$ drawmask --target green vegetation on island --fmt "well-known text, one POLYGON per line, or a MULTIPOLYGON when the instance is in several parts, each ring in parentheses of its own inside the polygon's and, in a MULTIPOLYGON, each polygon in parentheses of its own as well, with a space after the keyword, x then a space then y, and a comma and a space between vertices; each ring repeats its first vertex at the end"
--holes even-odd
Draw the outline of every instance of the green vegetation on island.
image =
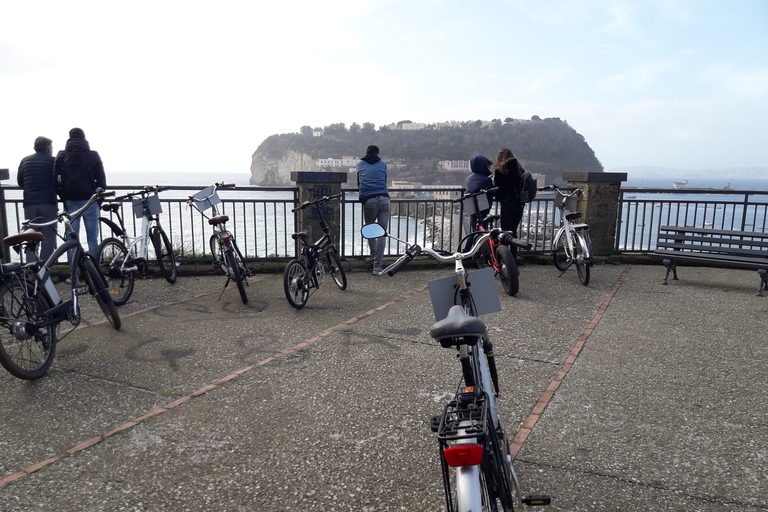
POLYGON ((493 160, 499 147, 509 147, 529 172, 545 174, 548 183, 560 179, 564 171, 603 172, 602 166, 583 136, 559 118, 540 119, 537 115, 529 120, 514 119, 426 124, 419 124, 404 121, 376 128, 372 123, 354 124, 348 127, 343 123, 332 124, 322 128, 302 127, 299 133, 272 135, 262 142, 253 156, 252 172, 254 184, 270 184, 276 177, 267 178, 266 168, 276 169, 278 161, 283 160, 288 152, 303 155, 314 161, 331 158, 340 159, 344 156, 361 157, 367 144, 377 144, 381 149, 381 156, 389 165, 390 179, 433 185, 450 185, 463 184, 467 170, 455 171, 445 170, 438 162, 468 160, 475 155, 482 154, 493 160))

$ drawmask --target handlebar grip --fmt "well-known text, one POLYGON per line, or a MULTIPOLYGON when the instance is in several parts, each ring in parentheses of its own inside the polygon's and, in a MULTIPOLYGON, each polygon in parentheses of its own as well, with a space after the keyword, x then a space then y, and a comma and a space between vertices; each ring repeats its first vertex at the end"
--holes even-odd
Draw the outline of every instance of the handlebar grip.
POLYGON ((115 191, 111 191, 107 192, 108 191, 102 191, 104 192, 100 192, 99 195, 101 197, 110 197, 115 196, 116 192, 115 191))
POLYGON ((502 232, 498 238, 499 242, 503 245, 509 246, 510 245, 514 245, 519 248, 529 250, 533 246, 529 243, 516 239, 513 234, 509 232, 502 232))
POLYGON ((421 247, 415 244, 407 249, 405 254, 398 259, 395 263, 391 265, 385 270, 389 276, 393 276, 398 272, 405 266, 414 258, 419 255, 421 251, 421 247))
POLYGON ((155 187, 154 187, 156 192, 159 192, 171 189, 171 187, 169 186, 157 186, 155 187))
POLYGON ((236 184, 234 183, 218 183, 216 184, 217 188, 232 188, 236 187, 236 184))

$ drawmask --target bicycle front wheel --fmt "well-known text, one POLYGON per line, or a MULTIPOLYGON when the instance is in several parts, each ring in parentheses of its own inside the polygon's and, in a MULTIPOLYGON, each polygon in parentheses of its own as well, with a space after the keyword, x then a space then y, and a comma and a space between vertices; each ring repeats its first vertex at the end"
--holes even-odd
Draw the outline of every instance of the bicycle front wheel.
POLYGON ((152 240, 159 268, 162 275, 168 283, 172 284, 176 283, 177 275, 176 261, 172 246, 165 232, 159 226, 154 226, 150 235, 152 240))
POLYGON ((58 325, 40 326, 44 320, 43 312, 53 307, 43 295, 34 296, 32 286, 25 281, 10 279, 0 284, 0 363, 10 373, 19 379, 32 380, 42 377, 52 364, 58 339, 58 325))
POLYGON ((499 275, 504 289, 507 294, 514 297, 519 291, 519 278, 517 265, 509 247, 501 245, 496 250, 496 255, 499 260, 499 275))
POLYGON ((102 275, 94 263, 93 258, 89 253, 84 253, 80 263, 80 268, 82 275, 85 280, 91 294, 95 298, 106 318, 115 329, 119 330, 121 326, 121 320, 115 304, 108 290, 102 275))
POLYGON ((584 286, 588 285, 590 278, 590 266, 588 262, 585 258, 587 245, 585 240, 580 233, 575 233, 574 237, 575 247, 575 262, 578 275, 581 282, 584 286))
POLYGON ((284 287, 285 295, 290 305, 297 309, 303 308, 306 304, 309 294, 309 284, 310 276, 305 266, 300 260, 294 259, 289 262, 286 267, 284 273, 284 287))
POLYGON ((248 302, 248 298, 245 290, 245 286, 244 282, 245 276, 243 272, 243 266, 239 256, 234 247, 231 243, 227 243, 225 250, 227 261, 231 270, 230 278, 235 281, 242 300, 244 304, 248 302))
POLYGON ((128 257, 127 250, 122 242, 115 238, 106 238, 98 247, 96 253, 96 258, 100 270, 104 277, 107 288, 116 306, 122 306, 128 301, 133 291, 135 279, 135 271, 124 271, 124 264, 128 257))
POLYGON ((344 269, 342 268, 340 259, 335 248, 331 247, 326 251, 326 258, 329 268, 329 269, 334 281, 340 290, 345 290, 347 286, 347 280, 344 269))
POLYGON ((560 233, 556 240, 555 244, 552 250, 552 254, 553 262, 556 268, 561 271, 565 271, 569 268, 570 264, 566 246, 567 244, 565 233, 560 233))

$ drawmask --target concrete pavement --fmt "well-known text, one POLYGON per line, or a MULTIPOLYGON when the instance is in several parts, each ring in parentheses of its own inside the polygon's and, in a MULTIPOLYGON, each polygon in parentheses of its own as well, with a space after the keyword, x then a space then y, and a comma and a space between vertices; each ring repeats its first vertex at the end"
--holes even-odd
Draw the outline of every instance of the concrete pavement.
MULTIPOLYGON (((251 280, 248 305, 243 305, 233 285, 223 292, 224 276, 182 276, 173 287, 161 279, 138 281, 132 298, 121 310, 123 330, 114 332, 91 303, 84 316, 92 325, 79 327, 62 340, 51 372, 38 382, 24 382, 0 372, 0 511, 52 511, 443 510, 444 504, 436 441, 427 424, 459 383, 460 370, 453 354, 428 338, 433 319, 426 282, 451 274, 451 267, 423 268, 416 265, 392 278, 349 271, 346 292, 327 281, 300 312, 292 309, 283 296, 282 275, 262 274, 251 280)), ((623 510, 768 511, 768 400, 766 396, 766 298, 756 297, 756 272, 680 267, 681 281, 663 287, 663 266, 596 265, 588 288, 580 285, 573 269, 561 276, 550 264, 522 266, 519 296, 501 295, 502 311, 485 316, 497 355, 502 391, 497 407, 512 444, 523 494, 550 493, 554 499, 549 511, 623 510)))

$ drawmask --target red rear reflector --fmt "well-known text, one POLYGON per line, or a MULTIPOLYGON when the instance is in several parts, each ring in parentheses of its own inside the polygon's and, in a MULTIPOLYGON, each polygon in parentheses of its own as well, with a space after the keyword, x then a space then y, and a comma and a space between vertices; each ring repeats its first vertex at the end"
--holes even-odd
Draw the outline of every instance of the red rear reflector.
POLYGON ((471 466, 480 464, 483 454, 483 448, 478 444, 462 444, 447 448, 443 451, 443 455, 447 464, 452 467, 467 466, 471 466))

